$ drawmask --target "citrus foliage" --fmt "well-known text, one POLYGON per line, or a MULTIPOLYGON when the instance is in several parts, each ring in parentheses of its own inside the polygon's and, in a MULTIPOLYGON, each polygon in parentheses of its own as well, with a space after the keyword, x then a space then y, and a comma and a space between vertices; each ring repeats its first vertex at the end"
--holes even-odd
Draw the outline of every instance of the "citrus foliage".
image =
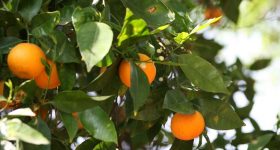
MULTIPOLYGON (((224 21, 237 22, 240 0, 217 1, 213 4, 209 1, 151 0, 106 0, 102 1, 82 0, 59 1, 53 0, 2 0, 0 6, 0 50, 1 54, 0 65, 2 118, 0 122, 0 139, 6 142, 16 141, 17 145, 24 149, 68 149, 72 148, 81 149, 149 149, 153 147, 162 147, 172 144, 171 149, 191 149, 195 146, 205 148, 224 148, 228 143, 236 146, 251 142, 250 149, 267 147, 277 149, 279 145, 279 135, 272 131, 261 131, 256 123, 249 115, 253 105, 254 91, 254 80, 244 73, 246 69, 238 59, 232 66, 227 66, 222 62, 217 63, 214 58, 222 47, 213 41, 204 38, 198 32, 208 27, 220 26, 224 21), (202 115, 199 133, 185 141, 175 139, 166 126, 167 120, 176 113, 191 115, 200 112, 202 115), (34 54, 23 51, 30 48, 26 46, 20 49, 21 54, 9 61, 14 47, 20 43, 32 43, 39 46, 47 60, 36 61, 32 59, 34 54), (222 133, 218 137, 211 144, 207 135, 207 128, 204 128, 204 119, 206 127, 218 130, 236 129, 236 138, 227 141, 222 133), (208 11, 215 5, 219 12, 214 12, 216 18, 212 18, 210 12, 198 22, 191 22, 191 12, 199 8, 208 11), (32 74, 27 76, 18 69, 13 70, 9 62, 19 65, 25 65, 32 69, 36 66, 41 66, 40 73, 32 74), (238 108, 233 99, 234 92, 243 92, 250 102, 246 107, 238 108), (244 119, 249 119, 254 127, 254 132, 244 134, 241 130, 244 119), (193 138, 198 137, 207 139, 207 144, 193 145, 193 138), (78 143, 78 137, 83 137, 84 142, 78 143), (143 53, 150 60, 142 59, 143 53), (148 68, 145 72, 146 66, 156 65, 148 68), (224 14, 221 21, 220 13, 224 14), (124 73, 126 82, 122 79, 124 73), (122 69, 124 62, 126 69, 122 69), (4 80, 6 83, 2 91, 4 80)), ((264 68, 268 65, 269 60, 261 60, 253 65, 251 69, 256 70, 264 68)), ((205 12, 199 10, 195 17, 203 16, 205 12)), ((183 125, 182 129, 176 129, 176 132, 189 128, 183 125)), ((197 126, 189 125, 195 131, 197 126)))

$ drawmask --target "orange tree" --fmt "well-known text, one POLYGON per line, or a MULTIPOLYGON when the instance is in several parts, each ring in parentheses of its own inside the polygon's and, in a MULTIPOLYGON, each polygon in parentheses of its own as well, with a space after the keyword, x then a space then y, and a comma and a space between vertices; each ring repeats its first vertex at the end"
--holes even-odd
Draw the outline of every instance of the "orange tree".
POLYGON ((171 149, 182 150, 195 148, 207 149, 224 148, 229 144, 236 147, 241 144, 249 144, 250 149, 266 148, 275 149, 279 148, 280 138, 276 131, 262 131, 254 119, 249 116, 253 103, 254 93, 254 81, 246 72, 262 69, 268 65, 270 60, 258 60, 248 70, 238 59, 232 66, 226 66, 224 62, 215 62, 215 57, 222 46, 196 33, 207 27, 223 26, 227 22, 237 23, 238 17, 238 8, 241 0, 184 0, 104 0, 100 1, 84 0, 1 0, 0 7, 0 49, 1 107, 0 134, 1 146, 12 146, 22 149, 76 149, 80 150, 91 149, 146 149, 159 148, 171 145, 171 149), (225 138, 223 133, 219 133, 215 141, 210 141, 206 131, 210 128, 217 130, 225 130, 234 129, 236 134, 230 138, 225 138), (233 97, 234 92, 243 92, 249 101, 248 105, 241 108, 237 107, 233 97), (40 48, 45 53, 40 56, 29 52, 29 48, 20 43, 32 43, 40 48), (243 119, 249 119, 254 129, 251 133, 242 133, 241 127, 245 126, 243 119), (12 57, 12 49, 19 45, 23 45, 19 55, 12 57), (220 12, 208 12, 214 8, 220 12), (198 144, 193 143, 196 137, 198 144), (10 57, 13 65, 9 64, 10 57), (39 71, 35 67, 42 67, 39 71), (207 142, 202 142, 203 137, 207 142))

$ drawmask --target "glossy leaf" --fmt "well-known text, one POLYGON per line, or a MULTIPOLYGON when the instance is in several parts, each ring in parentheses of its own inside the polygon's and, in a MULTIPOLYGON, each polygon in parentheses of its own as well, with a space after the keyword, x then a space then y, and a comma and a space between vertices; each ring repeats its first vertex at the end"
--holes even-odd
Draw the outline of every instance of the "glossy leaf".
POLYGON ((61 118, 66 129, 70 139, 70 142, 72 142, 72 141, 75 137, 77 133, 78 129, 78 124, 74 117, 70 114, 62 112, 60 112, 61 116, 61 118))
POLYGON ((27 125, 20 120, 16 118, 15 119, 7 120, 1 120, 1 133, 4 133, 4 138, 10 140, 21 140, 25 142, 30 143, 37 145, 44 144, 42 145, 46 145, 49 144, 49 140, 41 134, 41 133, 27 125))
POLYGON ((20 109, 13 110, 13 111, 8 113, 8 116, 27 116, 34 117, 36 114, 29 108, 18 108, 20 109))
POLYGON ((89 23, 82 24, 77 32, 77 41, 79 46, 80 52, 82 56, 82 60, 85 61, 87 68, 88 73, 92 68, 95 65, 105 57, 108 53, 111 47, 111 46, 113 39, 113 33, 111 29, 107 24, 96 22, 87 22, 89 23))
POLYGON ((242 120, 241 120, 237 114, 233 109, 229 103, 218 100, 199 100, 200 106, 200 110, 202 113, 204 117, 206 122, 206 126, 212 128, 212 129, 223 130, 227 130, 232 129, 239 128, 244 125, 245 125, 242 120))
POLYGON ((170 90, 166 93, 163 105, 163 108, 165 108, 173 111, 176 112, 184 114, 190 114, 194 112, 194 110, 192 104, 181 91, 177 90, 170 90))
POLYGON ((42 0, 21 0, 19 5, 18 10, 19 14, 23 17, 26 22, 30 22, 33 17, 38 13, 40 9, 42 4, 42 0))
POLYGON ((180 66, 186 77, 196 86, 203 90, 210 92, 224 93, 228 94, 228 91, 225 86, 224 82, 221 75, 220 74, 217 69, 208 62, 202 58, 196 55, 192 54, 182 54, 184 55, 179 55, 178 60, 181 65, 182 66, 180 66))
POLYGON ((93 147, 98 144, 99 141, 94 141, 93 139, 89 139, 87 140, 86 140, 82 143, 76 147, 76 150, 83 150, 95 148, 93 147))
POLYGON ((140 0, 142 1, 136 0, 122 0, 122 1, 126 7, 128 7, 135 15, 144 19, 149 25, 158 27, 169 23, 173 21, 175 18, 175 14, 168 8, 167 8, 165 4, 164 4, 159 0, 140 0))
POLYGON ((262 59, 255 61, 250 67, 249 69, 252 70, 260 70, 265 68, 270 65, 271 61, 271 59, 262 59))
POLYGON ((11 48, 17 44, 21 42, 22 42, 22 40, 18 38, 14 37, 3 37, 5 38, 0 38, 0 53, 3 54, 7 54, 9 52, 10 48, 11 48))
POLYGON ((107 114, 99 107, 93 107, 95 108, 88 109, 80 113, 79 112, 79 117, 84 127, 94 138, 107 142, 112 142, 117 143, 117 135, 116 130, 114 124, 109 118, 107 114))
POLYGON ((97 14, 96 10, 92 7, 88 7, 84 8, 77 7, 74 11, 72 15, 72 22, 74 26, 76 31, 78 31, 80 28, 80 26, 88 22, 92 22, 96 20, 96 16, 97 14))
POLYGON ((44 13, 34 16, 31 23, 32 29, 31 34, 38 37, 42 36, 45 36, 53 32, 54 29, 56 25, 58 25, 60 17, 60 13, 57 11, 53 11, 55 12, 50 12, 44 13))
POLYGON ((82 91, 64 91, 66 92, 61 92, 54 97, 53 101, 49 102, 52 104, 58 109, 65 112, 70 113, 75 112, 79 112, 89 108, 93 108, 93 107, 97 106, 97 102, 91 99, 87 94, 82 91))
POLYGON ((133 15, 133 13, 128 9, 126 9, 126 14, 124 22, 124 24, 120 33, 118 37, 118 46, 121 46, 123 43, 124 42, 130 38, 132 38, 144 36, 149 35, 149 31, 147 27, 147 23, 142 19, 133 15))
POLYGON ((272 138, 273 136, 273 134, 266 134, 261 136, 260 136, 255 140, 252 141, 248 146, 248 150, 262 150, 269 142, 272 138))
POLYGON ((65 6, 59 10, 60 12, 60 20, 59 24, 61 25, 65 25, 70 22, 72 21, 72 15, 74 11, 75 7, 74 9, 74 6, 66 6, 68 5, 65 6))
POLYGON ((150 85, 149 85, 147 77, 143 71, 137 66, 134 63, 130 62, 130 66, 131 74, 130 72, 131 80, 131 86, 129 89, 130 94, 133 100, 134 111, 137 111, 140 107, 144 105, 148 97, 150 90, 150 85))

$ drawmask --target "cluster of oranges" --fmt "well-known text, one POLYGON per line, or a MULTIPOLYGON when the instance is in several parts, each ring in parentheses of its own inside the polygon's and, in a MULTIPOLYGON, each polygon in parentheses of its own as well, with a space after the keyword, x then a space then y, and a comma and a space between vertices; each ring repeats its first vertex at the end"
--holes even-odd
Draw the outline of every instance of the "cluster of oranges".
POLYGON ((18 44, 10 50, 7 60, 8 66, 12 73, 19 78, 24 79, 34 79, 36 83, 37 86, 43 89, 53 89, 59 86, 60 82, 57 71, 56 64, 52 61, 46 58, 46 56, 39 46, 36 45, 31 43, 21 43, 19 44, 18 44), (47 62, 49 71, 47 74, 47 70, 43 62, 47 62))

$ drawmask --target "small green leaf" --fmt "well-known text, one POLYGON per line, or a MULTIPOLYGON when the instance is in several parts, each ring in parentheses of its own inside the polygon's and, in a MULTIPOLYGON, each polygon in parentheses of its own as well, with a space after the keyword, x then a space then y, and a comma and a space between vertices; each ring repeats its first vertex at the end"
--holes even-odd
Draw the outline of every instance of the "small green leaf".
POLYGON ((65 5, 64 7, 59 10, 61 15, 60 16, 60 20, 59 24, 61 25, 65 25, 70 22, 72 21, 72 15, 74 11, 74 6, 70 5, 72 6, 69 6, 65 5))
POLYGON ((116 130, 114 124, 109 118, 107 114, 99 107, 93 107, 95 108, 88 109, 80 113, 79 112, 79 117, 84 127, 94 138, 107 142, 112 142, 117 143, 117 135, 116 130))
POLYGON ((85 61, 87 68, 88 73, 92 68, 95 65, 105 57, 108 53, 111 47, 111 46, 113 39, 113 33, 110 27, 106 24, 98 22, 87 22, 89 23, 82 24, 77 32, 77 41, 79 46, 80 52, 82 56, 82 60, 85 61))
POLYGON ((97 12, 93 7, 89 7, 83 8, 77 7, 74 11, 72 15, 72 20, 74 27, 76 31, 77 32, 80 28, 80 26, 88 22, 92 22, 96 20, 97 12))
POLYGON ((35 37, 45 36, 53 32, 54 29, 56 25, 58 25, 60 17, 60 13, 57 11, 52 12, 42 13, 35 16, 34 17, 32 20, 31 24, 32 28, 32 32, 31 30, 32 35, 37 36, 35 37))
POLYGON ((199 100, 200 106, 200 110, 202 113, 205 119, 207 127, 218 130, 227 130, 232 129, 239 128, 245 124, 243 122, 237 114, 227 102, 225 102, 218 100, 199 100))
POLYGON ((150 86, 146 75, 141 69, 132 62, 130 62, 130 66, 131 70, 130 74, 131 78, 131 86, 129 89, 129 91, 132 97, 133 101, 134 111, 137 111, 140 107, 144 105, 149 95, 150 90, 150 86))
POLYGON ((191 102, 187 100, 186 96, 180 91, 178 90, 168 90, 166 94, 164 99, 163 108, 165 108, 171 110, 175 112, 186 114, 190 114, 194 112, 194 110, 191 102))
POLYGON ((41 133, 27 125, 20 120, 16 118, 15 119, 7 120, 1 120, 0 124, 1 128, 1 133, 3 134, 4 132, 4 138, 10 140, 21 140, 25 142, 37 145, 41 145, 39 144, 45 145, 49 144, 49 140, 41 134, 41 133))
POLYGON ((201 24, 197 25, 190 33, 190 35, 191 35, 200 31, 204 29, 214 23, 218 21, 223 17, 221 16, 217 18, 213 18, 206 21, 201 24))
POLYGON ((147 27, 147 23, 142 19, 138 17, 137 17, 128 9, 126 9, 126 14, 123 26, 121 31, 119 35, 118 36, 118 46, 121 46, 124 42, 128 42, 126 41, 131 38, 140 37, 144 36, 149 35, 149 31, 147 27))
POLYGON ((22 42, 22 40, 18 38, 14 37, 4 37, 0 39, 0 53, 3 54, 7 54, 12 47, 21 42, 22 42))
POLYGON ((191 35, 186 32, 182 32, 180 33, 175 37, 174 38, 175 42, 181 45, 182 44, 189 39, 190 36, 191 35))
POLYGON ((126 7, 128 7, 135 15, 144 19, 149 25, 158 27, 159 26, 165 25, 171 22, 175 19, 175 14, 164 4, 159 0, 140 0, 142 1, 136 0, 122 0, 122 1, 126 7))
POLYGON ((23 17, 26 22, 30 22, 33 17, 38 13, 40 9, 42 4, 42 0, 21 0, 18 6, 19 6, 18 9, 19 14, 23 17))
POLYGON ((18 108, 20 109, 13 110, 13 111, 8 113, 8 116, 28 116, 33 117, 37 115, 29 108, 18 108))
POLYGON ((265 68, 270 65, 271 61, 271 59, 260 59, 256 61, 248 68, 251 70, 260 70, 265 68))
POLYGON ((255 140, 252 141, 248 146, 248 150, 262 150, 269 142, 272 138, 273 136, 273 134, 266 134, 261 136, 260 136, 255 140))
POLYGON ((98 144, 99 141, 96 140, 95 142, 93 139, 89 139, 85 141, 76 147, 76 150, 88 150, 94 148, 94 146, 98 144))
POLYGON ((186 77, 196 86, 203 90, 210 92, 215 92, 228 94, 228 90, 226 88, 222 77, 216 68, 209 63, 209 62, 198 56, 193 54, 181 54, 183 55, 179 55, 178 60, 181 65, 182 66, 180 66, 186 77))
POLYGON ((240 14, 239 10, 239 6, 242 0, 224 0, 220 2, 222 3, 221 4, 223 11, 227 17, 235 23, 239 22, 238 21, 239 15, 240 14))
POLYGON ((75 112, 79 112, 89 108, 93 108, 93 107, 97 106, 98 103, 96 101, 92 100, 92 98, 82 91, 63 91, 65 92, 60 92, 59 94, 55 96, 53 101, 49 102, 52 104, 58 109, 65 112, 70 113, 75 112))
POLYGON ((78 130, 78 124, 74 117, 70 114, 62 112, 60 112, 61 116, 61 118, 66 129, 70 139, 70 142, 72 142, 72 141, 76 135, 78 130))

